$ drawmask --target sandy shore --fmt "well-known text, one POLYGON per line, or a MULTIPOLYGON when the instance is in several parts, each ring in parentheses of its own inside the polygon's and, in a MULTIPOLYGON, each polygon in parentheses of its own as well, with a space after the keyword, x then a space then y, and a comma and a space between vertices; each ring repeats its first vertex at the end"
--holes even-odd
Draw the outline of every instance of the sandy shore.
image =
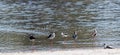
POLYGON ((78 50, 75 49, 73 50, 63 50, 49 51, 41 51, 27 52, 19 52, 5 53, 0 53, 0 55, 120 55, 120 49, 76 49, 78 50))

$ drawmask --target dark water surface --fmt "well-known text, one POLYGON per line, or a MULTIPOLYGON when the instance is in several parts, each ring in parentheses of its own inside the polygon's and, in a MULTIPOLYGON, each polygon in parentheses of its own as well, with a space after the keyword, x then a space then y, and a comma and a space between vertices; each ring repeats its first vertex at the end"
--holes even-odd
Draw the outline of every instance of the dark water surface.
POLYGON ((119 48, 120 42, 120 33, 119 35, 120 29, 120 1, 118 0, 28 0, 30 1, 24 0, 9 0, 3 1, 1 0, 0 3, 0 50, 4 52, 7 51, 21 51, 38 50, 58 49, 80 48, 94 48, 98 47, 103 48, 102 45, 103 43, 107 43, 108 44, 116 47, 119 48), (53 31, 57 32, 56 33, 56 37, 53 41, 53 44, 51 44, 50 40, 47 40, 46 37, 53 31), (29 34, 33 34, 36 38, 36 39, 35 43, 30 42, 27 36, 29 34), (74 31, 79 31, 78 34, 78 38, 76 42, 71 37, 74 31), (63 32, 70 34, 68 35, 71 35, 67 38, 66 39, 62 37, 61 37, 60 33, 63 32), (97 35, 96 37, 92 37, 91 35, 91 31, 92 33, 95 28, 97 31, 97 35))

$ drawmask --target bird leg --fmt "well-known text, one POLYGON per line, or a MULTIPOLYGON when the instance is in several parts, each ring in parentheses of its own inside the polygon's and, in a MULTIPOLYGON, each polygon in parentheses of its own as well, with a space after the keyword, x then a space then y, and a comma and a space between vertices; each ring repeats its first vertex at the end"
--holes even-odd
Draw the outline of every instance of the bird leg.
POLYGON ((35 50, 35 47, 34 46, 35 42, 33 40, 32 42, 32 52, 36 51, 35 50))
POLYGON ((53 40, 50 40, 50 45, 52 49, 53 44, 53 40))

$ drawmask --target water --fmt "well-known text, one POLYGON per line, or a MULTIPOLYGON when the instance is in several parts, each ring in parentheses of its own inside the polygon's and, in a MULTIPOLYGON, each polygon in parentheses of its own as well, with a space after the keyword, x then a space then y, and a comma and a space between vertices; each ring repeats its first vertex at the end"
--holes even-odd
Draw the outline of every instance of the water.
POLYGON ((36 50, 41 50, 60 49, 81 48, 102 48, 103 43, 107 43, 108 44, 117 47, 115 48, 119 48, 120 42, 119 34, 120 26, 119 27, 120 22, 120 18, 119 14, 120 10, 120 1, 116 0, 73 0, 67 1, 69 0, 39 0, 41 1, 37 0, 31 1, 33 0, 28 1, 24 0, 20 0, 16 1, 16 0, 9 1, 5 0, 7 1, 1 1, 0 4, 0 47, 1 52, 27 51, 36 50), (46 39, 50 32, 51 32, 55 31, 57 35, 56 34, 56 38, 53 40, 53 44, 51 45, 51 41, 46 39), (33 34, 37 39, 34 44, 30 41, 29 40, 27 36, 29 34, 33 34), (74 31, 79 31, 78 34, 79 37, 78 38, 76 42, 74 42, 74 41, 71 37, 74 31), (67 41, 64 37, 63 39, 60 34, 62 32, 64 32, 69 34, 70 35, 67 39, 67 41), (92 37, 91 35, 91 31, 92 33, 95 28, 97 31, 97 35, 96 37, 92 37))

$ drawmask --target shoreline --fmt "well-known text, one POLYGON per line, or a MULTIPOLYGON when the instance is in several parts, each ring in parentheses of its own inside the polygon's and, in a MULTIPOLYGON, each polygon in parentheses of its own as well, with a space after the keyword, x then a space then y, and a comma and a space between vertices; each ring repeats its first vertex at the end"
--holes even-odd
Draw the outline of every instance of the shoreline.
POLYGON ((22 52, 18 52, 4 53, 0 53, 0 55, 67 55, 65 54, 70 55, 103 55, 101 54, 106 55, 116 55, 120 54, 120 49, 101 49, 97 48, 99 49, 74 49, 60 50, 55 50, 41 51, 36 51, 22 52))

